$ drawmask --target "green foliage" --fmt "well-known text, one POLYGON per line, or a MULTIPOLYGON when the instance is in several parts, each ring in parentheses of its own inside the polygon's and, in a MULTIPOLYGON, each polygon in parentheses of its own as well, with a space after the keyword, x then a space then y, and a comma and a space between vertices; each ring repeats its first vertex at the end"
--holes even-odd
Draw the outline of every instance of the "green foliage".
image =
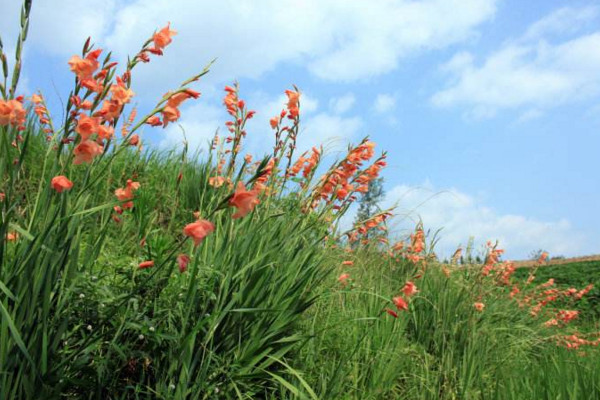
MULTIPOLYGON (((538 268, 535 273, 536 278, 535 282, 542 283, 553 278, 557 288, 563 289, 574 288, 581 289, 590 284, 595 285, 588 294, 578 301, 577 308, 580 312, 580 316, 579 321, 585 324, 598 327, 600 320, 600 261, 587 261, 549 266, 543 266, 538 268)), ((530 268, 521 268, 516 270, 514 277, 521 280, 526 280, 530 272, 530 268)))

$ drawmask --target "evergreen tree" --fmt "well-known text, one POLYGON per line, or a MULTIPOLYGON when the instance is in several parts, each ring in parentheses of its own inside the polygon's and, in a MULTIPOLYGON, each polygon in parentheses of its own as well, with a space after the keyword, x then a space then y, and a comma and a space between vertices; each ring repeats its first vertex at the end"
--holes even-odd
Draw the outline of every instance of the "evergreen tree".
MULTIPOLYGON (((355 220, 355 224, 367 220, 377 214, 380 210, 379 203, 384 197, 383 180, 381 176, 369 182, 368 191, 363 195, 359 201, 359 208, 355 220)), ((381 232, 369 231, 366 236, 367 240, 377 236, 382 236, 381 232)))

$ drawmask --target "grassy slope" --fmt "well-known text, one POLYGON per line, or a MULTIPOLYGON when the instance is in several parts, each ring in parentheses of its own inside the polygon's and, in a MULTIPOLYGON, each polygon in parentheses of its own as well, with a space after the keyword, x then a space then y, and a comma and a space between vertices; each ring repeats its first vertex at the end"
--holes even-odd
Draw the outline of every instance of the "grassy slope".
MULTIPOLYGON (((24 315, 14 308, 13 315, 37 369, 45 371, 42 380, 34 378, 5 324, 2 338, 5 354, 1 368, 6 372, 20 365, 19 375, 6 375, 4 390, 19 377, 5 396, 30 396, 40 391, 50 398, 61 392, 92 398, 176 397, 202 398, 219 393, 232 397, 396 399, 479 398, 599 398, 600 392, 597 351, 582 357, 575 352, 555 347, 540 323, 517 311, 500 288, 483 288, 473 276, 455 273, 449 280, 433 265, 418 285, 421 291, 411 304, 410 311, 395 319, 383 312, 414 270, 412 263, 386 260, 378 251, 365 249, 349 255, 339 251, 325 251, 318 243, 325 234, 324 226, 298 212, 298 203, 292 200, 266 202, 250 217, 233 222, 230 210, 209 214, 228 193, 228 188, 215 189, 206 185, 210 165, 192 163, 180 154, 123 152, 105 171, 90 189, 58 195, 47 188, 38 160, 43 158, 44 142, 32 134, 30 152, 17 189, 24 196, 13 223, 28 229, 35 239, 45 232, 44 242, 25 240, 6 246, 2 281, 23 301, 41 305, 47 300, 39 290, 51 290, 61 294, 48 311, 24 315), (181 228, 198 208, 203 215, 213 215, 218 229, 195 251, 189 242, 180 247, 181 228), (111 220, 114 189, 134 175, 142 184, 133 212, 125 212, 119 225, 111 220), (353 285, 341 289, 335 280, 341 260, 350 257, 356 262, 348 270, 353 278, 353 285), (187 274, 178 274, 173 257, 180 250, 194 255, 187 274), (471 305, 483 289, 487 292, 485 313, 477 313, 471 305), (157 264, 153 270, 135 271, 138 262, 152 258, 157 264), (28 219, 38 203, 46 204, 42 218, 28 219), (56 245, 57 256, 49 261, 41 246, 56 245), (178 171, 183 171, 183 180, 177 184, 178 171), (48 272, 57 274, 48 282, 48 272)), ((76 183, 85 180, 86 168, 74 168, 71 176, 76 183)))
POLYGON ((351 288, 332 292, 316 304, 310 326, 315 332, 315 340, 307 344, 301 363, 311 374, 311 382, 318 387, 323 398, 380 399, 438 399, 495 398, 499 399, 564 398, 598 398, 600 394, 600 375, 597 370, 598 353, 591 352, 586 358, 576 352, 557 347, 546 338, 553 333, 542 328, 539 320, 533 319, 508 300, 502 287, 486 294, 486 309, 484 313, 477 313, 471 305, 482 289, 472 276, 456 273, 449 279, 433 266, 422 280, 418 281, 421 291, 411 304, 410 312, 395 319, 381 312, 389 304, 385 301, 398 292, 412 271, 409 265, 382 263, 380 255, 364 253, 357 255, 360 264, 354 266, 355 285, 351 288))

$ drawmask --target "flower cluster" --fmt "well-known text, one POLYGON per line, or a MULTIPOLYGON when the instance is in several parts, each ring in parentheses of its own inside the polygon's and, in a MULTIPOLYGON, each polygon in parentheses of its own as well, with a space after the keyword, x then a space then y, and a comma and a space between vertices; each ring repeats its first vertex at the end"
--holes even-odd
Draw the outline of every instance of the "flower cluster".
MULTIPOLYGON (((125 210, 133 208, 133 202, 134 196, 133 192, 137 191, 140 187, 140 182, 135 182, 128 178, 125 188, 120 188, 116 189, 114 193, 118 200, 122 202, 121 207, 124 211, 125 210)), ((116 212, 120 213, 119 211, 116 212)))
POLYGON ((288 169, 287 174, 288 177, 294 177, 301 171, 304 178, 307 179, 311 177, 311 174, 315 168, 319 163, 321 156, 322 152, 322 148, 320 149, 312 146, 311 155, 307 157, 308 152, 303 153, 296 161, 291 168, 288 169))
POLYGON ((350 149, 346 157, 331 170, 321 177, 320 185, 315 189, 313 197, 312 208, 316 208, 320 200, 323 200, 327 203, 331 203, 337 200, 343 200, 350 194, 359 189, 357 185, 359 182, 362 191, 366 192, 368 188, 369 175, 361 173, 360 168, 364 162, 369 160, 373 157, 375 144, 365 139, 356 147, 350 149))
MULTIPOLYGON (((131 88, 131 70, 140 62, 149 62, 149 54, 162 55, 165 47, 170 44, 175 33, 168 25, 154 34, 151 39, 147 41, 140 52, 127 63, 125 72, 120 76, 116 76, 116 62, 110 62, 110 53, 101 65, 99 58, 102 53, 102 49, 91 50, 89 38, 84 47, 82 56, 74 55, 69 61, 70 69, 76 76, 76 88, 68 103, 67 110, 70 117, 66 126, 72 128, 80 136, 73 151, 75 164, 89 163, 105 152, 105 148, 114 138, 115 127, 124 110, 135 94, 131 88), (80 96, 81 87, 88 90, 84 95, 80 96)), ((130 130, 136 115, 136 109, 132 110, 127 119, 123 123, 121 130, 125 145, 139 145, 141 139, 134 132, 144 123, 154 126, 166 126, 170 123, 178 120, 181 114, 178 107, 187 99, 196 99, 201 95, 187 86, 195 81, 208 70, 189 79, 178 89, 165 94, 157 107, 130 130)), ((62 143, 69 143, 76 140, 68 137, 71 129, 67 129, 62 143)))
MULTIPOLYGON (((392 302, 398 311, 408 311, 410 299, 419 292, 415 284, 411 281, 407 281, 401 291, 404 294, 393 297, 392 302)), ((389 308, 386 308, 385 311, 390 315, 397 318, 398 316, 397 312, 389 308)))
MULTIPOLYGON (((583 346, 592 346, 597 347, 600 343, 600 336, 594 340, 583 337, 579 334, 573 334, 569 335, 560 335, 555 337, 557 345, 571 349, 576 350, 583 346)), ((600 333, 596 333, 595 335, 599 335, 600 333)))
POLYGON ((384 211, 377 214, 364 221, 361 221, 354 226, 352 230, 348 231, 346 234, 350 243, 356 242, 360 240, 361 244, 365 245, 369 243, 368 234, 372 230, 376 229, 384 231, 386 230, 384 224, 386 220, 394 215, 389 211, 384 211))

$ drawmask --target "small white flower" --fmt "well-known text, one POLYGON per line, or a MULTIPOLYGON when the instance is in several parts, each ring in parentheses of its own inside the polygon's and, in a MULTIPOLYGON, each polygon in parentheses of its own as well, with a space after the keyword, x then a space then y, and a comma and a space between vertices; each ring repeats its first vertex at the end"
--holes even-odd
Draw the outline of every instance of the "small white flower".
POLYGON ((85 298, 85 296, 82 292, 79 296, 80 300, 81 299, 85 298))
POLYGON ((155 330, 156 329, 152 326, 150 326, 149 329, 150 332, 154 332, 155 330))
POLYGON ((88 331, 92 331, 92 329, 93 329, 91 325, 88 325, 87 328, 88 331))
POLYGON ((143 334, 141 334, 137 337, 141 340, 145 340, 143 339, 145 338, 143 334))
POLYGON ((170 390, 173 390, 177 387, 173 384, 170 384, 169 387, 170 390))

